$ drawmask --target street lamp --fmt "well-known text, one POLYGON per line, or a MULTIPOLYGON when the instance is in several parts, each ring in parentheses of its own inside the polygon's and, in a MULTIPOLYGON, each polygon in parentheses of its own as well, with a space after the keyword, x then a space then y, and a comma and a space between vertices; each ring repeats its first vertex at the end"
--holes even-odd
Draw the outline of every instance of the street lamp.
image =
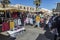
POLYGON ((38 11, 38 7, 40 6, 41 0, 34 0, 34 4, 36 5, 36 11, 38 11))

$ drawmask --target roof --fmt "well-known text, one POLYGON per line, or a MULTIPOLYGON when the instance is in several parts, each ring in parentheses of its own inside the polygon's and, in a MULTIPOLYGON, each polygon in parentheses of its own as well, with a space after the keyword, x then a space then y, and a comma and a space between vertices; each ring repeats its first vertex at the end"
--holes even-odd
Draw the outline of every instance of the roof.
POLYGON ((55 9, 54 12, 60 12, 60 9, 55 9))

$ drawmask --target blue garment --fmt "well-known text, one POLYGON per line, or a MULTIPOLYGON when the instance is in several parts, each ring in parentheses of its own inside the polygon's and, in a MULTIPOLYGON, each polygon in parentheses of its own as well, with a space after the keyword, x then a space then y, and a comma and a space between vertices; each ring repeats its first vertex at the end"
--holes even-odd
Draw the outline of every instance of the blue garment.
POLYGON ((51 28, 53 25, 54 27, 55 19, 57 16, 52 16, 49 21, 48 23, 48 27, 51 28))
POLYGON ((40 22, 36 22, 35 26, 36 24, 39 28, 40 26, 40 22))

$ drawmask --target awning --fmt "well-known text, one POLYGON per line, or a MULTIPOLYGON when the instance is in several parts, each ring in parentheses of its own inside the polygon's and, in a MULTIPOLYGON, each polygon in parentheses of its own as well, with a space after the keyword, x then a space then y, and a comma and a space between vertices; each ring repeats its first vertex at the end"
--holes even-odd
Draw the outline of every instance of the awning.
POLYGON ((0 8, 0 10, 9 10, 14 9, 16 8, 0 8))

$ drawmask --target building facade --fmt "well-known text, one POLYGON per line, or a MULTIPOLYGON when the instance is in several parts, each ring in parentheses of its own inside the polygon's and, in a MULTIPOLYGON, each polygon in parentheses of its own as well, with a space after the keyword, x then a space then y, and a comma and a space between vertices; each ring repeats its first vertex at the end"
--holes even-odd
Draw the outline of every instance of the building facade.
POLYGON ((15 5, 9 5, 9 7, 11 7, 12 9, 12 7, 18 10, 28 11, 31 12, 35 12, 36 10, 36 8, 34 7, 28 6, 17 4, 15 5))
POLYGON ((57 3, 57 5, 56 9, 53 9, 53 14, 59 14, 60 12, 60 3, 57 3))
MULTIPOLYGON (((17 10, 19 10, 31 12, 36 12, 36 8, 35 7, 27 6, 19 4, 14 4, 16 5, 9 4, 9 5, 5 7, 7 8, 13 8, 17 10)), ((50 13, 53 12, 49 10, 44 8, 38 8, 38 12, 42 11, 42 12, 46 13, 50 13)), ((2 4, 0 2, 0 8, 2 8, 2 4)))

